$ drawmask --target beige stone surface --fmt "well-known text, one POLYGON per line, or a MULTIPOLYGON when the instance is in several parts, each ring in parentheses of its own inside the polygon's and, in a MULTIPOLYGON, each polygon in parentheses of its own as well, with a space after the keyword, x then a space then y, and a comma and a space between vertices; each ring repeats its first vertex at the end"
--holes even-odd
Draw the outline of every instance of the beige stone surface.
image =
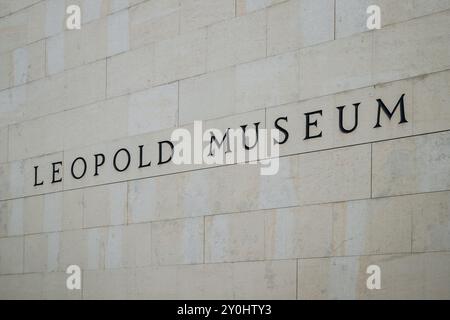
POLYGON ((448 251, 450 244, 449 238, 450 236, 450 215, 449 204, 450 198, 448 192, 435 193, 425 194, 414 197, 414 202, 415 206, 413 210, 412 221, 413 230, 412 249, 413 252, 444 251, 448 251))
POLYGON ((376 197, 390 195, 394 195, 448 190, 450 182, 449 161, 449 155, 450 137, 448 132, 439 133, 377 143, 373 144, 372 170, 373 174, 372 183, 372 195, 376 197))
POLYGON ((23 212, 24 200, 22 199, 16 199, 18 200, 4 201, 0 202, 0 237, 19 236, 24 234, 24 216, 23 212))
MULTIPOLYGON (((321 0, 3 0, 0 4, 0 299, 448 299, 450 295, 450 210, 449 18, 450 0, 321 0), (258 125, 260 129, 275 129, 275 120, 284 117, 278 124, 289 131, 289 140, 280 146, 279 171, 274 175, 261 175, 264 163, 200 164, 158 164, 158 141, 168 140, 176 127, 194 133, 194 120, 201 120, 205 131, 258 125), (74 4, 81 6, 81 30, 66 30, 66 6, 74 4), (392 116, 381 114, 381 127, 376 127, 379 98, 391 112, 402 96, 407 122, 401 123, 399 110, 392 116), (66 268, 74 263, 82 268, 82 290, 68 290, 66 268), (382 29, 370 31, 366 27, 368 5, 380 5, 382 29), (132 156, 129 168, 121 173, 113 168, 114 153, 126 147, 132 156), (368 265, 381 267, 381 290, 367 290, 368 265), (344 128, 353 125, 353 104, 359 104, 358 128, 348 134, 340 131, 338 107, 344 106, 344 128), (79 156, 87 160, 87 173, 80 181, 71 177, 71 162, 79 156), (320 138, 306 139, 306 113, 320 110, 322 114, 312 114, 311 134, 323 133, 320 138), (57 175, 64 181, 52 183, 52 162, 65 163, 57 175), (106 162, 95 176, 94 154, 104 153, 106 162), (139 169, 139 145, 145 145, 144 160, 153 164, 139 169), (37 180, 45 183, 36 187, 34 166, 39 166, 37 180)), ((226 154, 224 145, 214 148, 214 160, 226 154)), ((121 165, 127 162, 123 152, 118 158, 121 165)))
POLYGON ((97 62, 76 68, 36 81, 26 85, 25 92, 21 98, 26 103, 25 116, 30 117, 37 117, 46 114, 69 109, 80 106, 89 104, 105 98, 105 91, 106 85, 105 81, 106 69, 106 65, 105 61, 99 61, 97 62))
POLYGON ((414 134, 420 134, 442 130, 448 130, 450 123, 450 112, 448 107, 450 100, 449 95, 450 71, 444 71, 417 78, 414 84, 414 134))
POLYGON ((125 238, 126 244, 124 247, 125 266, 130 267, 140 267, 150 265, 152 261, 151 260, 152 255, 151 248, 151 224, 142 223, 142 224, 127 225, 125 229, 125 238))
POLYGON ((6 299, 14 300, 33 299, 42 299, 44 290, 43 285, 44 282, 42 274, 38 273, 30 273, 32 274, 10 275, 0 275, 0 295, 6 299))
POLYGON ((152 263, 160 265, 171 264, 190 264, 203 262, 203 258, 204 218, 188 218, 188 219, 164 221, 152 223, 151 237, 152 239, 152 263))
POLYGON ((179 94, 180 124, 185 124, 190 123, 196 120, 202 120, 210 118, 217 118, 234 112, 240 112, 236 107, 236 72, 235 68, 227 68, 225 69, 209 73, 180 81, 179 90, 179 94))
MULTIPOLYGON (((66 272, 51 272, 43 274, 43 287, 42 299, 73 300, 78 300, 82 298, 82 292, 79 290, 67 290, 66 284, 67 276, 66 272)), ((40 276, 42 274, 37 274, 40 276)))
POLYGON ((300 93, 300 99, 306 99, 310 98, 367 86, 373 83, 372 69, 373 51, 373 33, 364 33, 307 48, 301 49, 299 53, 300 75, 299 89, 300 93))
POLYGON ((234 213, 236 214, 216 215, 205 218, 205 262, 209 263, 233 261, 245 261, 262 260, 264 257, 264 239, 265 235, 264 224, 264 214, 240 213, 234 213))
POLYGON ((201 29, 195 32, 174 37, 115 56, 108 60, 108 97, 120 95, 149 88, 158 84, 164 84, 203 73, 206 68, 205 62, 206 50, 206 29, 201 29))
POLYGON ((104 269, 105 265, 105 245, 107 238, 106 229, 98 228, 92 228, 94 229, 74 230, 61 232, 59 236, 60 241, 59 246, 60 253, 58 259, 58 271, 65 271, 68 266, 73 265, 78 265, 83 270, 91 270, 104 269))
POLYGON ((273 5, 283 2, 287 0, 236 0, 236 15, 243 15, 262 9, 267 8, 273 5))
POLYGON ((374 47, 373 55, 374 81, 377 83, 410 77, 414 76, 448 69, 450 65, 450 59, 448 53, 450 46, 448 40, 448 30, 450 26, 450 11, 447 11, 434 15, 412 20, 404 23, 387 27, 374 33, 373 43, 374 47), (389 49, 395 47, 395 50, 389 49))
POLYGON ((85 284, 85 288, 83 291, 83 299, 105 299, 112 300, 130 298, 131 294, 134 291, 135 277, 133 269, 115 269, 113 270, 105 270, 101 271, 97 270, 88 270, 83 273, 83 283, 85 284))
POLYGON ((245 263, 233 264, 233 272, 234 276, 233 281, 235 292, 233 298, 238 299, 295 299, 296 293, 296 289, 295 284, 296 274, 295 270, 297 265, 295 260, 285 260, 281 261, 243 262, 245 263))
POLYGON ((7 15, 18 11, 34 4, 40 1, 41 0, 4 0, 0 6, 0 16, 2 17, 7 15))
POLYGON ((207 62, 207 69, 210 71, 262 58, 266 56, 266 14, 263 10, 258 12, 212 25, 208 29, 207 62))
POLYGON ((23 257, 24 249, 24 237, 10 237, 6 238, 0 238, 0 274, 6 274, 23 273, 24 269, 24 255, 23 257))
POLYGON ((64 122, 60 114, 56 114, 50 116, 28 121, 13 125, 9 127, 9 150, 8 154, 10 162, 11 161, 23 159, 42 154, 48 154, 54 152, 63 150, 64 141, 64 137, 61 133, 64 128, 64 122))
POLYGON ((235 293, 235 285, 233 275, 233 268, 231 264, 203 264, 199 265, 178 266, 177 270, 176 281, 176 296, 181 298, 206 299, 231 299, 235 293))
POLYGON ((236 70, 237 85, 236 98, 237 110, 243 112, 260 108, 278 105, 299 100, 299 86, 301 85, 300 70, 302 70, 302 66, 297 59, 301 59, 296 52, 275 56, 238 66, 236 70))
POLYGON ((117 55, 108 59, 107 60, 107 97, 118 96, 132 92, 145 89, 152 86, 155 82, 154 78, 155 68, 154 46, 150 45, 141 48, 117 55))
POLYGON ((0 67, 3 71, 0 75, 0 90, 2 90, 11 86, 11 82, 13 77, 13 63, 11 54, 8 51, 7 53, 1 54, 0 57, 0 67))
POLYGON ((228 19, 233 17, 235 13, 235 5, 234 0, 180 0, 180 31, 183 33, 218 22, 222 20, 228 19))
POLYGON ((165 40, 156 43, 154 50, 154 81, 158 84, 163 84, 193 76, 203 73, 206 69, 207 31, 203 28, 192 32, 184 34, 165 40))
POLYGON ((0 64, 2 72, 0 76, 0 89, 4 89, 14 86, 22 85, 27 82, 39 79, 45 76, 45 41, 41 40, 30 44, 4 53, 0 55, 0 64))
POLYGON ((64 193, 58 192, 39 196, 27 197, 28 198, 9 201, 9 203, 14 203, 20 200, 24 203, 19 206, 21 210, 19 213, 23 215, 23 226, 24 234, 36 234, 46 232, 51 232, 76 229, 82 227, 83 211, 82 205, 83 203, 82 192, 77 190, 64 193))
POLYGON ((180 1, 176 0, 158 0, 154 1, 145 1, 141 4, 130 8, 129 18, 130 26, 130 48, 136 48, 148 44, 175 36, 178 34, 180 21, 179 17, 180 13, 180 1))
MULTIPOLYGON (((135 269, 135 279, 140 279, 136 283, 135 289, 133 293, 133 298, 138 299, 175 299, 177 296, 177 269, 184 266, 150 266, 152 267, 139 268, 135 269)), ((200 265, 205 267, 207 265, 200 265)))
POLYGON ((449 255, 447 251, 442 253, 429 253, 402 255, 385 255, 312 259, 299 260, 298 271, 298 286, 300 299, 416 299, 420 298, 433 299, 446 299, 450 295, 449 288, 449 255), (369 276, 366 272, 367 267, 373 264, 378 265, 381 270, 381 290, 368 290, 365 282, 369 276))
POLYGON ((282 207, 317 203, 350 200, 370 197, 370 146, 366 145, 303 155, 284 158, 280 159, 280 172, 273 176, 260 176, 258 165, 238 165, 222 167, 217 169, 209 169, 147 179, 130 182, 129 189, 129 221, 136 222, 160 220, 187 217, 215 213, 223 213, 282 207), (176 198, 171 197, 172 194, 179 194, 176 198), (222 181, 219 186, 215 181, 222 181), (199 189, 191 187, 200 185, 199 189))
POLYGON ((272 55, 314 45, 323 42, 334 40, 334 1, 328 0, 323 1, 305 0, 292 0, 268 9, 268 42, 267 51, 268 55, 272 55))
POLYGON ((113 184, 87 189, 83 192, 83 226, 86 228, 116 225, 121 225, 126 222, 127 208, 127 183, 121 183, 119 184, 113 184))
POLYGON ((2 32, 0 38, 0 52, 5 52, 10 51, 16 48, 26 45, 28 38, 28 30, 27 15, 23 12, 19 12, 19 13, 7 16, 1 19, 0 26, 1 30, 8 30, 8 32, 2 32))
POLYGON ((58 267, 59 245, 59 233, 50 233, 46 234, 39 234, 26 236, 24 242, 24 273, 35 272, 47 272, 56 271, 58 267))
MULTIPOLYGON (((276 107, 267 109, 267 126, 271 129, 276 129, 275 123, 277 119, 287 117, 287 120, 279 120, 278 124, 290 133, 287 141, 280 146, 280 154, 286 155, 333 148, 348 145, 352 145, 412 135, 415 123, 425 117, 428 106, 419 104, 415 101, 416 93, 413 89, 413 81, 398 81, 386 84, 354 90, 276 107), (381 128, 373 128, 377 123, 378 104, 377 99, 381 99, 391 112, 403 96, 405 117, 407 122, 400 123, 400 106, 396 110, 391 120, 381 111, 380 122, 381 128), (317 120, 317 127, 311 125, 310 130, 311 137, 322 133, 320 138, 306 140, 306 122, 305 113, 321 111, 323 115, 317 114, 311 116, 311 122, 317 120), (339 112, 338 107, 344 106, 343 117, 343 126, 349 131, 355 124, 355 112, 354 104, 358 104, 358 124, 353 132, 345 133, 340 130, 339 123, 339 112)), ((280 132, 280 139, 285 139, 285 134, 280 132)))
POLYGON ((365 0, 336 0, 336 38, 345 37, 355 33, 368 31, 366 24, 367 19, 370 15, 365 12, 370 5, 376 5, 380 7, 381 13, 381 23, 382 27, 416 18, 445 10, 450 8, 450 2, 447 0, 432 0, 428 1, 420 0, 406 0, 402 1, 380 0, 373 1, 365 0))
POLYGON ((8 142, 9 138, 8 133, 8 127, 3 127, 1 128, 0 129, 0 163, 6 162, 8 159, 8 142))
POLYGON ((24 195, 24 161, 18 161, 14 162, 11 162, 0 165, 0 177, 2 181, 6 181, 6 183, 0 184, 0 199, 2 200, 14 198, 20 194, 24 195))
POLYGON ((333 240, 333 254, 339 256, 350 256, 375 254, 404 253, 411 252, 411 246, 413 230, 412 229, 412 216, 415 209, 415 199, 411 197, 394 197, 387 198, 355 201, 335 204, 333 206, 333 230, 332 234, 333 240))

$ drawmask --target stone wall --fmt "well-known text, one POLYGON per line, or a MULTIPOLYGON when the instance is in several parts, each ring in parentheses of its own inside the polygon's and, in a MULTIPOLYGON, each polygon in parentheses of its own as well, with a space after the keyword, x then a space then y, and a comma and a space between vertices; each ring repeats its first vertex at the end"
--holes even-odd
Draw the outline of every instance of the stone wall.
POLYGON ((331 299, 450 298, 450 0, 29 0, 0 0, 0 298, 116 298, 331 299), (289 142, 281 146, 280 170, 275 176, 261 176, 258 165, 238 164, 223 166, 166 166, 145 171, 134 168, 122 175, 108 168, 98 178, 90 172, 84 179, 73 180, 65 165, 61 183, 51 183, 51 163, 102 152, 110 158, 118 147, 136 148, 141 142, 167 138, 176 127, 190 128, 195 119, 217 128, 259 121, 264 128, 274 128, 274 119, 288 115, 289 142), (339 131, 337 106, 361 103, 358 129, 348 134, 339 131), (384 115, 382 128, 375 128, 378 97, 392 110, 403 94, 407 121, 399 124, 398 111, 390 120, 384 115), (320 109, 323 113, 315 130, 324 133, 320 139, 304 140, 305 113, 320 109), (81 30, 65 30, 66 5, 79 4, 82 10, 81 30), (73 263, 82 268, 82 290, 66 290, 66 268, 73 263), (368 31, 366 8, 373 3, 382 7, 382 29, 368 31), (381 268, 381 290, 368 290, 366 268, 374 263, 381 268), (46 184, 35 187, 35 166, 39 166, 46 184))

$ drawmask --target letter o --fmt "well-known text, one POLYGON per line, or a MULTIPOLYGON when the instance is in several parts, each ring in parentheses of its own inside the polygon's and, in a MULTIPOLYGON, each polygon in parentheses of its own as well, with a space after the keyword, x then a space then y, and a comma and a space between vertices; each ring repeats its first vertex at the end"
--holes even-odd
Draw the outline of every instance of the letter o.
POLYGON ((71 168, 71 173, 73 177, 73 178, 77 179, 77 180, 82 178, 85 174, 87 170, 87 164, 85 159, 81 157, 77 157, 72 163, 71 168), (75 163, 79 160, 83 160, 82 161, 84 165, 84 169, 83 172, 80 176, 76 176, 74 170, 75 163))
POLYGON ((122 172, 126 170, 129 166, 131 161, 131 157, 129 152, 127 149, 123 148, 120 148, 115 154, 113 158, 113 165, 115 169, 119 172, 122 172), (128 158, 126 166, 120 170, 117 166, 116 160, 119 153, 123 151, 125 151, 127 155, 127 159, 128 158))

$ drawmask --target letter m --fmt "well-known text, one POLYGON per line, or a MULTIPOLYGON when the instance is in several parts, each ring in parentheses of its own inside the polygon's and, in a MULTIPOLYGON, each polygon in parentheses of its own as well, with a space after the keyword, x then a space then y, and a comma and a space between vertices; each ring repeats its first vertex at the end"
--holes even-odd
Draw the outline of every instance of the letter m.
POLYGON ((224 143, 226 139, 226 149, 225 153, 230 152, 230 142, 228 138, 228 135, 230 128, 228 128, 225 133, 223 137, 221 142, 220 143, 212 131, 211 134, 210 145, 210 149, 209 156, 213 156, 214 155, 213 150, 213 144, 214 142, 219 150, 224 143))
POLYGON ((404 106, 404 98, 405 94, 402 94, 402 95, 392 111, 392 112, 389 110, 381 99, 377 99, 378 105, 377 122, 375 126, 373 127, 376 128, 381 127, 380 121, 381 115, 381 109, 387 115, 390 120, 399 106, 400 108, 400 120, 399 124, 403 123, 407 123, 408 121, 406 120, 404 106))

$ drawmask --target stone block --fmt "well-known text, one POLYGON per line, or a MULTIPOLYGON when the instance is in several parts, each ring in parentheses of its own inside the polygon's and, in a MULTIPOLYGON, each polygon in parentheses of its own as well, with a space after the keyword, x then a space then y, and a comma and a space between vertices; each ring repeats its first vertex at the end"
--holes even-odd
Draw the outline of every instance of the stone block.
POLYGON ((207 66, 207 70, 215 70, 230 66, 266 57, 266 14, 263 10, 256 13, 218 23, 208 27, 207 66))
POLYGON ((24 245, 24 237, 9 237, 7 238, 0 238, 0 274, 16 274, 23 273, 24 267, 23 255, 24 245))
POLYGON ((447 190, 450 188, 450 155, 450 135, 447 131, 441 133, 431 134, 377 143, 373 144, 372 169, 372 196, 377 197, 384 196, 447 190))
POLYGON ((199 218, 191 218, 179 220, 175 220, 156 222, 152 223, 151 237, 152 249, 152 263, 159 265, 184 264, 191 264, 203 262, 204 221, 202 217, 199 218))
POLYGON ((216 22, 234 17, 235 13, 235 4, 233 0, 181 0, 180 5, 180 31, 183 33, 212 24, 216 22))
POLYGON ((260 260, 264 259, 264 215, 260 213, 256 214, 250 213, 234 213, 232 214, 217 215, 205 217, 205 262, 210 263, 240 261, 247 261, 260 260))
POLYGON ((319 43, 334 40, 334 1, 330 0, 323 1, 305 0, 293 0, 268 8, 268 44, 267 51, 268 55, 272 55, 318 44, 319 43))

